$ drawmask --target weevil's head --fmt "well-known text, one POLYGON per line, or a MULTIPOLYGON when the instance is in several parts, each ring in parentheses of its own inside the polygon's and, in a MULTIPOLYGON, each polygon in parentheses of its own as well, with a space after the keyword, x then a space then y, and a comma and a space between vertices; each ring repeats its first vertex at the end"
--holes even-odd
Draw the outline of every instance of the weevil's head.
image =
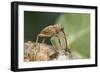
POLYGON ((56 29, 63 30, 65 28, 60 24, 55 24, 52 26, 56 29))

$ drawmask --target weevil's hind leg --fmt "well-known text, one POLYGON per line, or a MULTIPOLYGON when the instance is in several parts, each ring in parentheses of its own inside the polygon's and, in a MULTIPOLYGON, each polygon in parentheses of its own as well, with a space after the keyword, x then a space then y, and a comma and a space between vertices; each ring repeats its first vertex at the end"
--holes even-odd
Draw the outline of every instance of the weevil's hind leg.
POLYGON ((42 43, 46 42, 45 41, 45 38, 43 38, 42 43))

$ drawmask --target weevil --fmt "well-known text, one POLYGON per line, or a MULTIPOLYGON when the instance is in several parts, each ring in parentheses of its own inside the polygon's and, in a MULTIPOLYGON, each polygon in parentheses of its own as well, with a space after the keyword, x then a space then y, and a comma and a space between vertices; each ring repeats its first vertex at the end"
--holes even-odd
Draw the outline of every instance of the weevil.
POLYGON ((60 39, 60 38, 64 38, 65 40, 66 46, 64 50, 65 50, 65 52, 66 56, 69 52, 69 58, 72 58, 71 54, 71 50, 68 48, 67 44, 67 40, 66 35, 64 31, 64 27, 62 25, 58 24, 53 24, 55 25, 50 25, 46 27, 43 29, 42 30, 37 36, 36 43, 38 43, 40 37, 42 37, 43 38, 42 43, 44 43, 46 39, 46 38, 50 38, 50 40, 54 48, 56 48, 56 47, 52 42, 52 37, 57 37, 60 44, 61 44, 60 39), (62 32, 64 36, 59 35, 60 32, 62 32))

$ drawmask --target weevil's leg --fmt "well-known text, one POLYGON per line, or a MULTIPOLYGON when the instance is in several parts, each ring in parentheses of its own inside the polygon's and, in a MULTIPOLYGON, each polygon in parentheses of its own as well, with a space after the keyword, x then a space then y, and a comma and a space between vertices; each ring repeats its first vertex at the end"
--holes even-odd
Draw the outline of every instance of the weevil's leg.
POLYGON ((61 37, 62 43, 62 45, 65 49, 66 47, 66 43, 65 36, 63 35, 59 35, 60 39, 61 37))
POLYGON ((58 34, 58 41, 60 45, 61 46, 62 46, 61 41, 59 40, 61 40, 58 34))
POLYGON ((62 38, 63 40, 63 47, 66 48, 66 42, 64 38, 62 38))
POLYGON ((40 36, 37 36, 36 43, 38 43, 39 37, 40 36))
POLYGON ((66 42, 64 36, 60 35, 58 35, 58 40, 60 44, 60 46, 63 46, 61 47, 66 48, 66 42))
POLYGON ((52 45, 54 48, 55 50, 56 48, 56 47, 53 43, 53 36, 50 40, 52 45))
POLYGON ((70 49, 67 47, 66 46, 67 46, 66 41, 65 39, 64 41, 64 38, 60 36, 58 36, 58 39, 61 46, 62 46, 60 39, 61 41, 61 37, 62 39, 65 44, 64 46, 65 46, 65 55, 69 57, 69 59, 72 59, 72 54, 71 49, 70 49))
MULTIPOLYGON (((50 40, 55 51, 58 53, 58 50, 57 45, 56 47, 53 43, 53 38, 52 36, 50 40)), ((58 55, 57 54, 57 56, 58 56, 58 55)))
POLYGON ((43 38, 42 43, 46 42, 45 41, 45 38, 43 38))
POLYGON ((60 46, 62 46, 61 43, 60 36, 57 34, 54 36, 58 38, 58 43, 59 41, 60 46))

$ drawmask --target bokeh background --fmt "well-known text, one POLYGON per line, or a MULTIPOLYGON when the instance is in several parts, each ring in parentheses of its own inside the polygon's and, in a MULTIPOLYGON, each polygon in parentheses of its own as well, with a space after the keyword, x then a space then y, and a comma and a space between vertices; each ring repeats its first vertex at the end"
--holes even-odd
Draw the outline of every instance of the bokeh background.
MULTIPOLYGON (((51 24, 60 24, 64 26, 64 31, 65 31, 68 43, 68 47, 72 49, 75 54, 76 52, 77 56, 78 56, 82 59, 90 58, 90 14, 78 13, 59 13, 43 12, 36 12, 28 11, 24 11, 24 42, 30 41, 34 42, 36 41, 36 37, 43 28, 51 24)), ((46 40, 47 45, 48 44, 51 44, 49 40, 50 39, 46 40)))

